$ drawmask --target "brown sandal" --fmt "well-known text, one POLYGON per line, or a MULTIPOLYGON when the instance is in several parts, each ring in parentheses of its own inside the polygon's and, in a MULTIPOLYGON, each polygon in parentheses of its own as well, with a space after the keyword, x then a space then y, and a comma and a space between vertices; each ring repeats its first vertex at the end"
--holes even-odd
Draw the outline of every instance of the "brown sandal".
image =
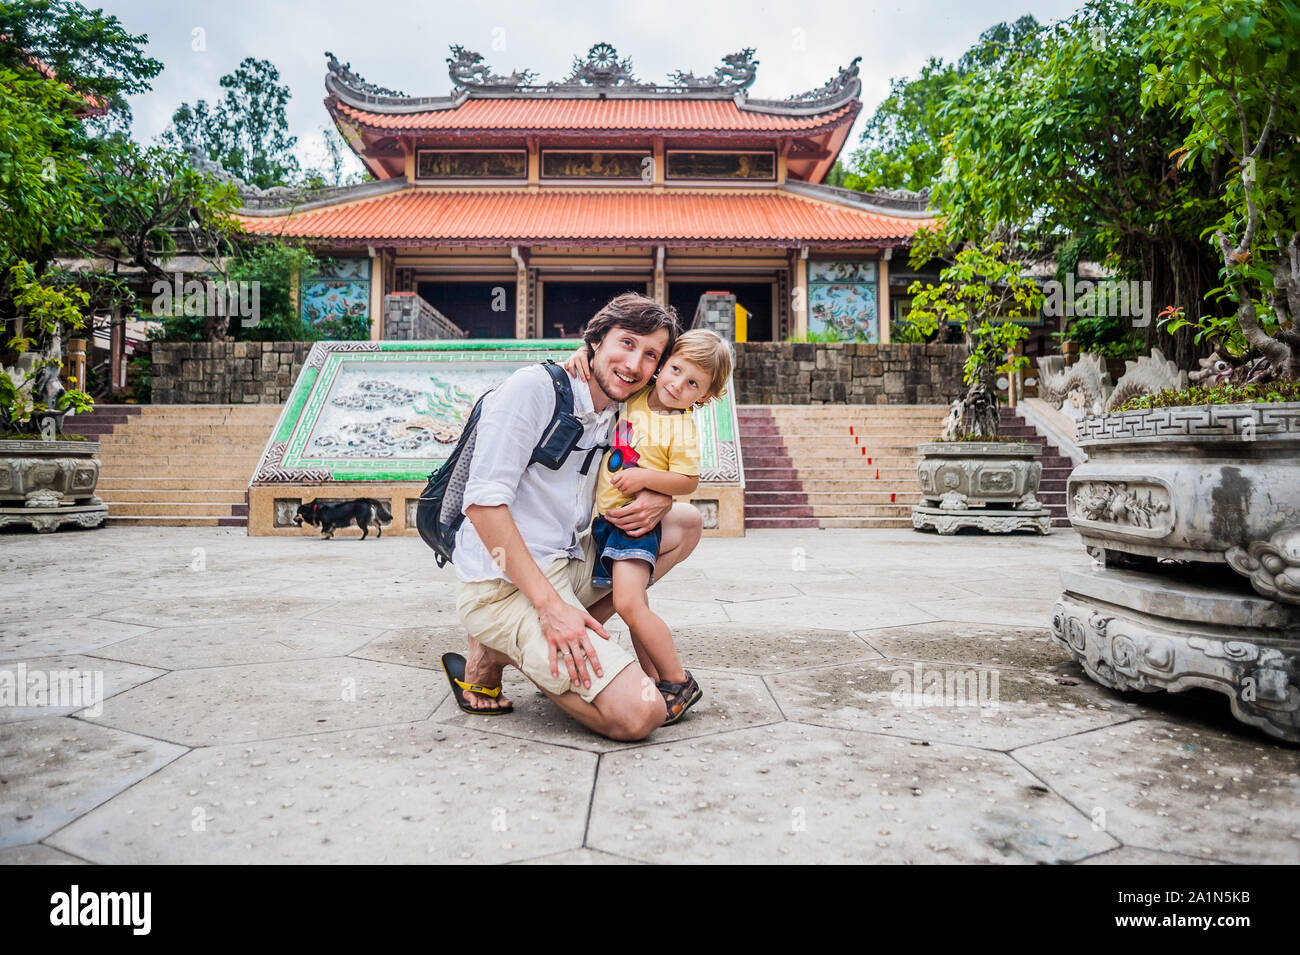
POLYGON ((664 697, 667 713, 667 717, 662 725, 670 725, 680 720, 687 710, 702 698, 702 690, 688 669, 685 681, 674 683, 659 681, 655 684, 664 697))

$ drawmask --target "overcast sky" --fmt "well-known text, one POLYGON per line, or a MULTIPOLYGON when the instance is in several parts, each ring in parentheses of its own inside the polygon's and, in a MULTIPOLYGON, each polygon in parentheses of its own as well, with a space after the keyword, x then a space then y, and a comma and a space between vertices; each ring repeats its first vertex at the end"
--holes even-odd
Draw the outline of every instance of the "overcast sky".
POLYGON ((132 99, 136 136, 149 143, 166 128, 180 102, 220 98, 219 78, 248 56, 272 60, 293 94, 288 113, 290 132, 299 137, 299 158, 311 165, 323 158, 320 135, 329 118, 323 106, 326 50, 332 52, 369 81, 413 95, 447 95, 451 89, 446 62, 449 46, 457 43, 482 54, 495 73, 532 69, 541 83, 567 76, 573 59, 598 42, 608 42, 631 61, 639 80, 664 83, 674 69, 710 75, 723 55, 753 46, 759 65, 751 96, 777 99, 820 86, 856 56, 861 56, 863 111, 846 146, 845 155, 857 145, 864 122, 888 91, 890 77, 915 75, 930 55, 955 60, 992 24, 1030 13, 1045 23, 1070 15, 1081 0, 914 0, 904 3, 870 0, 810 0, 776 3, 711 0, 575 3, 546 0, 467 0, 457 5, 447 2, 299 0, 223 0, 217 3, 188 0, 100 0, 131 34, 148 34, 148 53, 165 64, 150 93, 132 99))

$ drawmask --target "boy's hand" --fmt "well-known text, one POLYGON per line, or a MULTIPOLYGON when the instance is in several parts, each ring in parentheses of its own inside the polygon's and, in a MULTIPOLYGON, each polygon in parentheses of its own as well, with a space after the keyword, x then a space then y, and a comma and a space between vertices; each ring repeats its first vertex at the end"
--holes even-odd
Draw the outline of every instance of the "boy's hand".
POLYGON ((577 375, 581 381, 586 382, 590 380, 590 369, 587 357, 587 347, 585 341, 561 366, 571 375, 577 375))
POLYGON ((637 467, 625 468, 615 472, 611 478, 611 485, 621 493, 630 496, 645 488, 647 484, 645 469, 637 467))

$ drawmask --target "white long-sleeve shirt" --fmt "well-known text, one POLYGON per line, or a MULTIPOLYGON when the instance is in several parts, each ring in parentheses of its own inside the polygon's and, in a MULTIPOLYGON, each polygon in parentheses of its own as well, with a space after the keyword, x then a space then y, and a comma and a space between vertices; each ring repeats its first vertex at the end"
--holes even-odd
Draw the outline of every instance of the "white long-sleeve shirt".
MULTIPOLYGON (((539 465, 527 466, 533 450, 554 415, 555 390, 548 372, 540 365, 530 365, 515 372, 483 401, 477 428, 477 437, 462 507, 506 505, 528 549, 541 568, 559 556, 582 557, 578 536, 590 525, 601 452, 594 453, 586 476, 579 474, 591 447, 608 443, 609 430, 618 410, 615 403, 601 413, 595 413, 588 384, 570 376, 575 415, 583 426, 582 438, 558 471, 539 465)), ((457 532, 453 561, 461 581, 510 579, 494 562, 468 517, 457 532)))

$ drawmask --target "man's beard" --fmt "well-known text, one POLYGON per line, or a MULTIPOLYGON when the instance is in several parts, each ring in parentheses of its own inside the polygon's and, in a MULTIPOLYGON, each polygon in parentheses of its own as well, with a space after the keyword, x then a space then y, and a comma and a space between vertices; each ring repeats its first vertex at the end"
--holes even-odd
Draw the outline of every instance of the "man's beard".
POLYGON ((621 384, 626 384, 616 377, 612 368, 608 369, 607 376, 603 376, 597 368, 593 366, 593 378, 606 397, 615 403, 624 401, 639 389, 640 385, 636 385, 630 386, 634 389, 628 395, 621 397, 615 395, 611 393, 609 383, 610 379, 616 380, 621 384))

